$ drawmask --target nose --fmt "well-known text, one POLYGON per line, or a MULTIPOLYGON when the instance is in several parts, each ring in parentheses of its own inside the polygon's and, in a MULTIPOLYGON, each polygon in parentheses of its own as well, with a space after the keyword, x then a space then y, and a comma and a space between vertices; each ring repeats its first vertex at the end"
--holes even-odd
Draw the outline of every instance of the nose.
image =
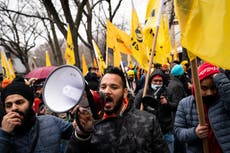
POLYGON ((18 110, 18 105, 14 103, 13 103, 11 108, 14 112, 14 110, 18 110))
POLYGON ((206 95, 213 95, 214 94, 214 90, 210 89, 209 88, 206 92, 206 95))
POLYGON ((106 86, 108 87, 104 88, 105 89, 101 91, 106 95, 109 94, 111 94, 111 90, 110 87, 106 86))

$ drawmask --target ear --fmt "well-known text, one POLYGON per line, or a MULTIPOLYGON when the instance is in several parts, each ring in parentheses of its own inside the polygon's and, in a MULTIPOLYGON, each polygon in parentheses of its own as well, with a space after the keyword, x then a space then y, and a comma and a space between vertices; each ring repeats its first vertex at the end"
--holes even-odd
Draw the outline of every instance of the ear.
POLYGON ((127 98, 128 94, 128 88, 124 88, 124 97, 122 98, 127 98))

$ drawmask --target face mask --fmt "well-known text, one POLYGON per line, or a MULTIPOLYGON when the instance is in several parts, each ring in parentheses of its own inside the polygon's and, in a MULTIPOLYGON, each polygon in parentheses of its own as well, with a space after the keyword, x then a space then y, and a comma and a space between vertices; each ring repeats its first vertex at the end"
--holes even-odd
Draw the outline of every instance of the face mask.
POLYGON ((208 105, 212 104, 217 101, 218 97, 218 95, 210 95, 208 96, 203 96, 202 99, 204 103, 208 105))
POLYGON ((163 86, 161 85, 159 85, 151 84, 151 88, 154 90, 158 89, 159 88, 163 86))

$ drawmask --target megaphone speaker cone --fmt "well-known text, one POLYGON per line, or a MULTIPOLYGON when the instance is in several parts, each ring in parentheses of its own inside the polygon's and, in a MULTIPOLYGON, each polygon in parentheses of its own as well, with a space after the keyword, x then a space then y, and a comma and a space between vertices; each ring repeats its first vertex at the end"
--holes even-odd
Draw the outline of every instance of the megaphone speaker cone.
POLYGON ((71 109, 76 105, 77 105, 81 98, 83 94, 85 86, 85 81, 83 76, 81 72, 77 67, 69 65, 63 65, 54 70, 47 78, 44 85, 43 92, 43 98, 44 102, 51 111, 58 113, 65 112, 71 109))

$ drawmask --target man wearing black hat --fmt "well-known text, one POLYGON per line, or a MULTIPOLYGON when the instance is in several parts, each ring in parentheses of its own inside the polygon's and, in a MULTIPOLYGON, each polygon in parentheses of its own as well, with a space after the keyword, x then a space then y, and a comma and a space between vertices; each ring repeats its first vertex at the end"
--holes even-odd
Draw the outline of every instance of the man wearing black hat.
POLYGON ((73 129, 71 124, 61 119, 54 116, 45 115, 36 117, 35 113, 32 108, 33 107, 34 95, 32 89, 23 82, 14 81, 2 90, 1 99, 6 114, 5 114, 1 123, 0 134, 0 152, 3 153, 13 152, 18 153, 30 153, 35 152, 55 153, 60 152, 60 139, 69 139, 72 133, 73 129))

